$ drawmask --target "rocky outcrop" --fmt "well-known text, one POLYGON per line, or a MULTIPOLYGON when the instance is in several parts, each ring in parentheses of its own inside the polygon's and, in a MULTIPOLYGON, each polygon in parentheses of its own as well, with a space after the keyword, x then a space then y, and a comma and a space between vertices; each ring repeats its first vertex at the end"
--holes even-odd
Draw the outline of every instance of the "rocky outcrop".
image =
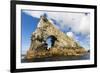
POLYGON ((87 51, 83 48, 73 48, 75 49, 71 48, 66 48, 68 49, 64 48, 59 48, 55 47, 57 48, 54 47, 49 50, 30 50, 27 52, 26 59, 31 59, 38 58, 42 58, 46 57, 44 58, 49 57, 62 57, 67 56, 65 57, 70 56, 81 56, 87 53, 87 51))
MULTIPOLYGON (((84 50, 84 48, 83 48, 75 41, 71 38, 66 35, 66 34, 62 32, 58 29, 57 29, 53 23, 52 24, 51 20, 48 20, 45 16, 41 16, 40 19, 39 24, 38 22, 37 30, 36 28, 35 32, 32 33, 31 40, 31 44, 29 49, 27 53, 27 56, 25 57, 30 58, 28 57, 33 56, 31 58, 35 56, 36 54, 32 52, 36 51, 34 52, 38 51, 38 52, 42 50, 42 51, 45 50, 45 52, 49 50, 47 50, 48 43, 47 45, 46 40, 49 38, 47 37, 51 37, 51 43, 52 41, 51 49, 54 48, 60 48, 56 50, 58 50, 63 49, 61 50, 66 49, 70 48, 68 49, 75 48, 84 50), (31 56, 30 54, 31 52, 31 56)), ((67 51, 68 53, 68 50, 67 51)))

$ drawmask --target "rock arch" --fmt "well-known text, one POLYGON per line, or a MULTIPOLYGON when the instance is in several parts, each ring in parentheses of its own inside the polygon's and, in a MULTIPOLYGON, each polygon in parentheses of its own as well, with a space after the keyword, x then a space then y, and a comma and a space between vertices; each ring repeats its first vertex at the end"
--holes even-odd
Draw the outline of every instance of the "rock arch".
POLYGON ((50 35, 46 38, 46 42, 48 45, 48 49, 52 47, 54 47, 55 43, 57 40, 57 38, 55 36, 51 35, 50 35))
POLYGON ((52 46, 55 47, 55 46, 58 47, 74 47, 72 46, 77 47, 79 47, 79 45, 76 45, 76 43, 73 39, 69 37, 64 33, 60 31, 60 30, 55 27, 55 25, 50 21, 52 20, 48 20, 46 17, 42 16, 41 16, 39 24, 38 22, 37 30, 36 28, 35 33, 34 31, 31 38, 31 42, 30 49, 40 49, 38 48, 42 46, 43 48, 43 46, 46 42, 47 38, 50 37, 52 38, 52 46))

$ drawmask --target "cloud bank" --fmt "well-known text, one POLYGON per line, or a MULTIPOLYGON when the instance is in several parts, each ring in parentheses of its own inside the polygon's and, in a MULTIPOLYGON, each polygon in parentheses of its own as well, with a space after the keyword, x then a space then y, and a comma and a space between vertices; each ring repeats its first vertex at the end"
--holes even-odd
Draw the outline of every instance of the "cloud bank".
MULTIPOLYGON (((73 38, 77 41, 78 41, 82 44, 84 44, 90 43, 90 36, 89 38, 90 32, 90 14, 88 13, 82 13, 76 12, 78 13, 70 12, 54 12, 40 11, 33 11, 35 10, 31 11, 26 11, 24 10, 23 12, 31 16, 36 18, 40 18, 40 16, 46 14, 47 18, 53 21, 53 22, 56 26, 58 29, 63 30, 64 30, 67 35, 73 38), (77 34, 81 34, 82 35, 77 35, 77 34)), ((89 44, 88 45, 89 48, 89 44)), ((85 46, 87 46, 86 44, 85 46)))
POLYGON ((90 18, 89 14, 83 13, 79 13, 65 12, 53 12, 39 11, 24 11, 24 12, 33 17, 40 18, 41 15, 46 14, 47 14, 48 19, 52 19, 56 20, 57 24, 58 23, 60 24, 56 27, 61 27, 58 29, 64 29, 68 27, 69 27, 73 30, 72 31, 76 32, 80 32, 84 34, 89 34, 90 32, 90 25, 89 21, 90 23, 90 18))

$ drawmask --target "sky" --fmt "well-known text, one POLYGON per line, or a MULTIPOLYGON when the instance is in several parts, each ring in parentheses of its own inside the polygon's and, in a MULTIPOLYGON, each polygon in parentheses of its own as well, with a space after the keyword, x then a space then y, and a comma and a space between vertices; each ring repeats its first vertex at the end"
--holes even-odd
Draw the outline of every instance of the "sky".
POLYGON ((80 45, 87 49, 91 48, 90 47, 90 14, 88 13, 71 12, 63 12, 47 11, 42 11, 26 10, 21 10, 21 28, 22 28, 21 32, 22 38, 21 36, 22 42, 21 50, 22 54, 25 54, 28 49, 29 49, 31 42, 31 38, 32 32, 34 32, 37 27, 39 20, 41 15, 46 15, 46 16, 54 26, 63 32, 67 35, 74 39, 77 43, 78 41, 80 45))

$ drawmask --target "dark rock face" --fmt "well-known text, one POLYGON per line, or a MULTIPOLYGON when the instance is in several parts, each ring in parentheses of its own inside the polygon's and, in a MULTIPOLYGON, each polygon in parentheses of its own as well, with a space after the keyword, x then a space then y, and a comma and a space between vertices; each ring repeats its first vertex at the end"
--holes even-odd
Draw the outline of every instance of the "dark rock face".
POLYGON ((46 41, 50 36, 51 38, 51 44, 52 42, 51 47, 60 48, 66 48, 64 47, 68 48, 66 47, 76 48, 80 48, 81 46, 71 38, 69 37, 54 26, 54 24, 44 16, 41 16, 40 21, 38 24, 37 29, 36 28, 35 32, 32 33, 31 41, 31 45, 30 46, 29 51, 32 50, 30 51, 35 50, 47 50, 48 43, 47 45, 46 41))

